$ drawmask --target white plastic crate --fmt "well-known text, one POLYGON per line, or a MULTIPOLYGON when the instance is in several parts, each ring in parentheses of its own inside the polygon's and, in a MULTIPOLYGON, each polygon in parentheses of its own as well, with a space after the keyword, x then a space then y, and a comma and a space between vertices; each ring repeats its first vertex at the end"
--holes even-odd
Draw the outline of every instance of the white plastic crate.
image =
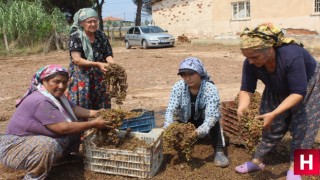
MULTIPOLYGON (((128 176, 142 178, 150 178, 154 176, 157 172, 162 164, 163 158, 163 154, 162 139, 163 129, 159 128, 153 128, 149 133, 131 132, 130 135, 146 141, 151 147, 141 147, 136 149, 132 151, 128 150, 112 149, 101 148, 95 147, 89 142, 90 136, 85 139, 84 144, 84 154, 85 158, 84 162, 86 170, 109 174, 118 175, 128 176)), ((125 131, 119 131, 117 135, 122 136, 125 134, 125 131)))

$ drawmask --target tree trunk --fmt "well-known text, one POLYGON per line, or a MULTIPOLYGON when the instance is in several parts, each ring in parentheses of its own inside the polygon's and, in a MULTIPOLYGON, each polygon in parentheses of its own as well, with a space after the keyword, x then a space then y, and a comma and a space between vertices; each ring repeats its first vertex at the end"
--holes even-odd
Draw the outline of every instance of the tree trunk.
POLYGON ((51 44, 52 41, 55 35, 53 32, 52 34, 49 38, 44 44, 43 51, 45 53, 49 52, 51 44))
POLYGON ((3 30, 3 33, 5 45, 6 50, 9 51, 9 48, 6 34, 5 30, 3 30))
POLYGON ((58 51, 61 51, 60 42, 59 44, 60 36, 56 30, 55 31, 54 33, 55 37, 55 45, 58 51))
POLYGON ((97 7, 97 11, 99 18, 99 28, 102 32, 103 30, 103 25, 102 10, 102 5, 104 4, 104 0, 101 0, 101 3, 99 3, 99 0, 96 0, 97 7))
POLYGON ((136 26, 140 26, 141 24, 141 18, 142 4, 142 0, 137 0, 137 8, 136 15, 135 24, 136 26))

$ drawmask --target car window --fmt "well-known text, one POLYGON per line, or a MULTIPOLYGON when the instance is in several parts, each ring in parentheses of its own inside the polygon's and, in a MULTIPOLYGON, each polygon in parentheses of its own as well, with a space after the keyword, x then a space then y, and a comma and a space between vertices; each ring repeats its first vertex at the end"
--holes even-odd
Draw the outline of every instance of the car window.
POLYGON ((166 32, 164 30, 157 26, 151 26, 151 27, 155 33, 159 33, 166 32))
POLYGON ((140 34, 139 28, 135 28, 134 30, 134 34, 140 34))
POLYGON ((133 32, 134 28, 130 28, 127 33, 128 34, 133 34, 133 32))
POLYGON ((142 32, 145 33, 159 33, 166 32, 164 30, 157 26, 148 26, 144 27, 140 27, 142 32))
POLYGON ((149 27, 141 27, 141 31, 144 33, 154 33, 153 29, 149 27))

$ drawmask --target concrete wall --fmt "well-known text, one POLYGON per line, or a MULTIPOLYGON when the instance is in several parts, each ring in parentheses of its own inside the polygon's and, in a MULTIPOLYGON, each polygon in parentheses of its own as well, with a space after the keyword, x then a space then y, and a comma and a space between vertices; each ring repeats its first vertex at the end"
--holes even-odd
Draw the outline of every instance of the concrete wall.
POLYGON ((246 27, 254 27, 260 23, 271 22, 280 27, 285 29, 289 28, 298 29, 304 29, 320 33, 320 13, 314 13, 314 0, 269 0, 265 1, 257 0, 250 0, 251 17, 246 20, 233 20, 231 3, 243 1, 245 0, 223 0, 219 1, 213 0, 163 0, 153 5, 153 17, 155 24, 160 26, 167 30, 172 34, 176 36, 184 34, 190 38, 203 38, 232 39, 237 38, 238 34, 246 27))

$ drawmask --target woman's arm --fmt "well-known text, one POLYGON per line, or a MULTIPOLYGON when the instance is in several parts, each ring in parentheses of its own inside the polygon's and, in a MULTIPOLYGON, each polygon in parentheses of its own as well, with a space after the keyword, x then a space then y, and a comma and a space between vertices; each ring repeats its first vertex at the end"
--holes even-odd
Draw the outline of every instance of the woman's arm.
POLYGON ((204 99, 198 99, 205 102, 201 102, 205 104, 205 109, 204 111, 205 115, 203 123, 196 129, 197 132, 199 137, 203 137, 207 135, 212 127, 213 127, 220 118, 220 114, 219 109, 220 99, 219 94, 217 89, 214 84, 208 83, 207 83, 205 87, 202 91, 204 99))
POLYGON ((284 99, 278 107, 271 112, 261 115, 256 117, 256 119, 263 119, 264 121, 264 125, 263 125, 265 129, 269 129, 271 126, 272 122, 275 118, 276 117, 281 114, 290 109, 299 103, 303 100, 303 96, 299 94, 291 94, 285 99, 284 99))
POLYGON ((92 67, 96 67, 100 69, 103 73, 106 73, 106 67, 109 66, 105 63, 101 62, 95 62, 84 59, 81 57, 81 53, 76 51, 72 51, 71 54, 72 59, 74 64, 79 65, 77 66, 92 67))
POLYGON ((112 64, 115 63, 115 62, 112 56, 108 56, 106 59, 107 62, 112 64))
POLYGON ((290 109, 299 103, 303 100, 303 96, 299 94, 291 94, 282 102, 281 103, 276 109, 272 111, 276 116, 290 109))
POLYGON ((243 111, 249 107, 252 95, 254 94, 246 91, 240 91, 238 99, 238 104, 237 115, 239 119, 243 114, 243 111))
POLYGON ((111 121, 107 121, 102 118, 103 117, 99 117, 91 121, 81 122, 63 122, 50 124, 46 125, 47 128, 56 133, 60 135, 64 135, 75 134, 80 133, 91 128, 96 128, 100 129, 109 128, 112 123, 111 121))
POLYGON ((98 111, 99 110, 94 110, 83 108, 79 106, 74 106, 73 109, 73 111, 76 117, 79 118, 91 118, 96 117, 96 115, 98 111))
POLYGON ((166 128, 172 123, 174 122, 174 114, 177 109, 179 106, 180 99, 182 95, 177 93, 183 91, 183 88, 182 83, 179 82, 175 84, 171 91, 171 92, 167 109, 165 115, 165 119, 164 126, 162 127, 166 128))

